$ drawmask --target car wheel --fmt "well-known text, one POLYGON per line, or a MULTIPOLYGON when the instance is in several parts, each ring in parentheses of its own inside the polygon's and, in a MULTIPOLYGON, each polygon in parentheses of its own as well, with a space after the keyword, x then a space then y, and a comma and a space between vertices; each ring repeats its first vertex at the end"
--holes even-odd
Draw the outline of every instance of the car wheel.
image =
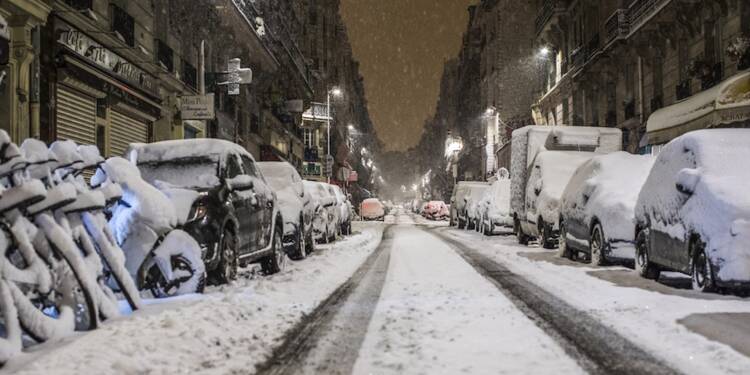
POLYGON ((463 229, 465 228, 465 224, 460 218, 456 221, 458 221, 458 229, 463 229))
POLYGON ((314 251, 315 253, 316 246, 316 242, 314 239, 313 230, 311 229, 308 233, 306 237, 307 237, 306 242, 306 253, 311 255, 314 251))
POLYGON ((220 240, 221 258, 220 262, 215 272, 214 280, 216 284, 223 284, 228 283, 236 279, 238 270, 238 263, 237 238, 231 230, 227 228, 224 231, 220 240))
POLYGON ((695 240, 693 243, 692 276, 692 289, 703 292, 714 292, 716 289, 712 266, 705 250, 705 245, 699 240, 695 240))
POLYGON ((516 235, 518 243, 522 245, 528 245, 529 241, 529 237, 524 233, 519 220, 515 218, 514 223, 514 232, 516 235))
POLYGON ((552 226, 545 223, 542 220, 541 223, 540 234, 542 238, 542 244, 543 248, 548 249, 554 249, 556 246, 554 239, 552 237, 552 226))
POLYGON ((567 236, 566 227, 564 221, 560 219, 559 228, 560 234, 560 238, 558 242, 558 256, 562 258, 566 258, 572 260, 573 260, 573 257, 569 247, 567 245, 567 236))
POLYGON ((272 247, 272 253, 262 260, 261 265, 263 272, 267 275, 275 274, 285 269, 287 256, 283 248, 281 230, 277 228, 274 232, 272 247))
POLYGON ((289 255, 292 260, 302 260, 306 258, 307 254, 307 249, 306 238, 302 233, 302 229, 298 229, 295 235, 295 242, 292 251, 289 255))
POLYGON ((657 280, 660 272, 656 265, 650 262, 648 244, 648 230, 646 229, 638 232, 636 239, 635 270, 642 278, 657 280))
POLYGON ((601 225, 597 223, 593 228, 591 232, 590 239, 590 254, 591 264, 597 266, 602 266, 606 264, 606 258, 604 254, 605 242, 601 225))

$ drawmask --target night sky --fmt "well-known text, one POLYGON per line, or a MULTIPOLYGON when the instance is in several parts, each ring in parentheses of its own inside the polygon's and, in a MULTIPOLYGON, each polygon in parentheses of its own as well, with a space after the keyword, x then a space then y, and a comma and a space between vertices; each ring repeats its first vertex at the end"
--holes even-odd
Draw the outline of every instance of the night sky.
POLYGON ((341 11, 348 30, 355 57, 360 63, 361 72, 365 79, 366 94, 370 113, 379 137, 384 143, 387 150, 403 150, 416 144, 419 140, 425 120, 434 114, 444 62, 458 54, 462 37, 468 21, 468 6, 476 0, 341 0, 341 11))

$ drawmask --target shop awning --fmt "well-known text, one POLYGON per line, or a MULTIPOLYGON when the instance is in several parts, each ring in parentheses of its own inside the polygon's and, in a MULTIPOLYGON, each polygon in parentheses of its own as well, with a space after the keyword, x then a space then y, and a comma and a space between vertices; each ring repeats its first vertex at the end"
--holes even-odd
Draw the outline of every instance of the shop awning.
POLYGON ((647 128, 649 144, 653 145, 666 143, 675 138, 690 131, 701 129, 734 125, 746 125, 750 120, 750 70, 736 74, 710 89, 694 95, 687 99, 654 112, 648 119, 647 128))

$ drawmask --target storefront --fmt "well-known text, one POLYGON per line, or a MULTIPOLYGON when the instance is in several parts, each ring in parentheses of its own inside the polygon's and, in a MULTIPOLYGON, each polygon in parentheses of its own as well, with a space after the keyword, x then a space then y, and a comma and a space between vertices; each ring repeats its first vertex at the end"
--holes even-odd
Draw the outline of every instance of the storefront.
POLYGON ((53 129, 50 133, 52 139, 69 139, 82 144, 96 144, 102 153, 108 156, 117 156, 122 155, 130 143, 152 141, 153 123, 159 118, 161 113, 155 78, 84 33, 56 18, 53 25, 55 45, 54 52, 56 67, 53 96, 55 100, 53 129))
POLYGON ((658 152, 661 146, 678 137, 688 132, 701 129, 727 127, 750 127, 750 71, 743 71, 729 78, 710 89, 697 94, 685 100, 659 110, 653 113, 648 119, 646 136, 641 141, 641 146, 649 145, 653 152, 658 152))

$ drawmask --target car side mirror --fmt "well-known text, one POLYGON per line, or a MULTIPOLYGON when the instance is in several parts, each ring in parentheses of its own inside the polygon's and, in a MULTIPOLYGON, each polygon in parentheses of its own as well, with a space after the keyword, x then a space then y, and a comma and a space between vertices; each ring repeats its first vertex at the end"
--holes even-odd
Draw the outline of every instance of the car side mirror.
POLYGON ((688 168, 684 168, 678 172, 677 176, 677 180, 675 186, 678 192, 687 195, 692 195, 700 179, 700 175, 697 169, 688 168))
POLYGON ((233 178, 226 179, 227 186, 230 190, 237 191, 245 191, 250 190, 254 188, 254 184, 252 176, 247 175, 239 175, 233 178))

